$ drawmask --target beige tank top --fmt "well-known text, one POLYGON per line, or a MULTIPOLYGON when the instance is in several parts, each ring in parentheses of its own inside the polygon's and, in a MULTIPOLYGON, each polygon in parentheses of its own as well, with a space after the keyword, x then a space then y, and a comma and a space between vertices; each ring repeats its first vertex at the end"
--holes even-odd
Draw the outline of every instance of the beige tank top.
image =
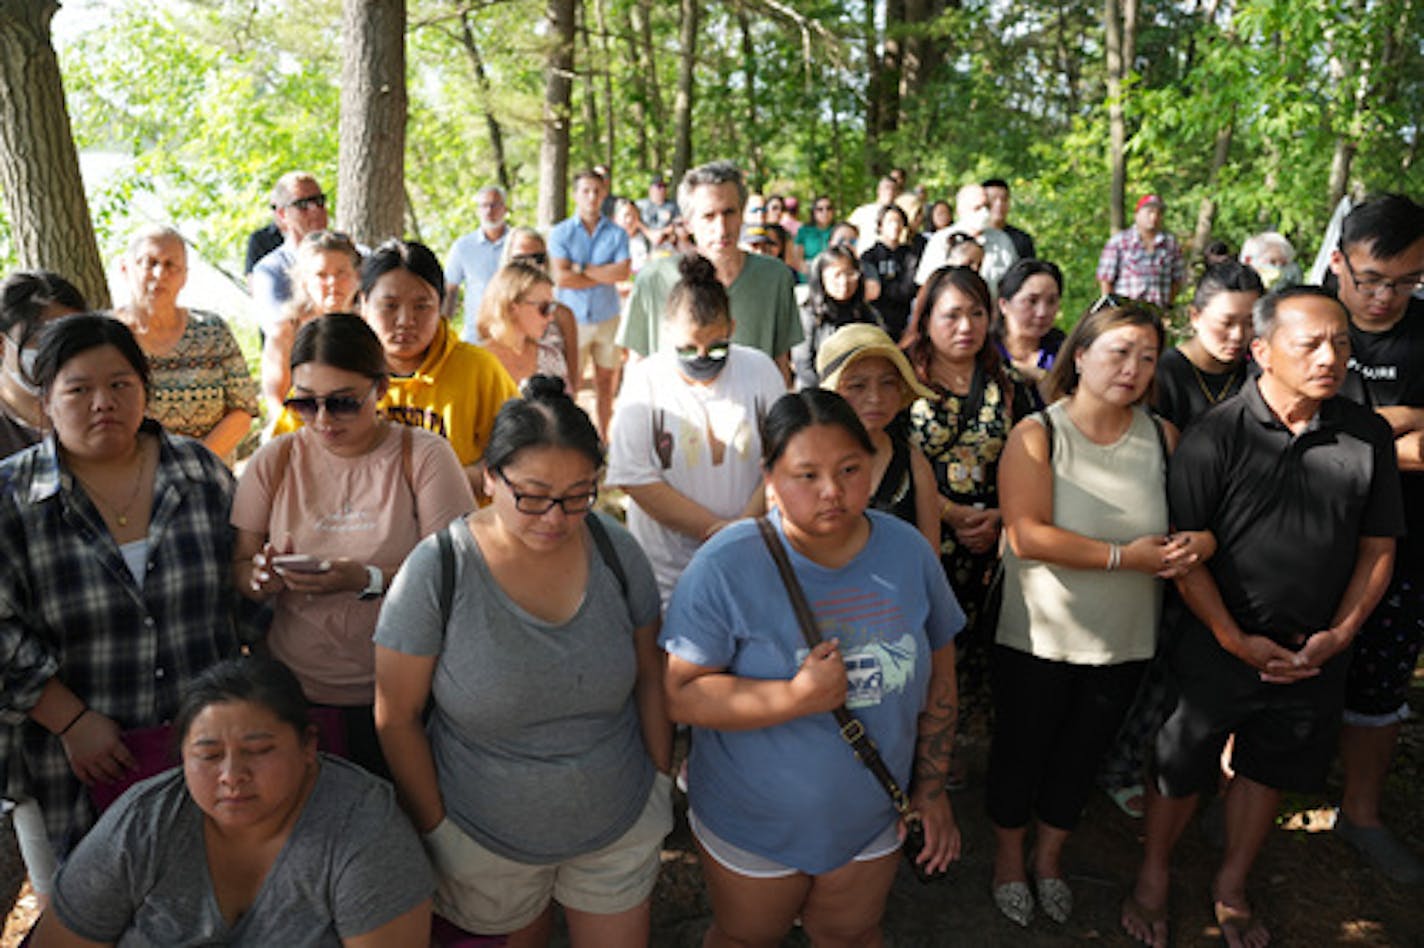
MULTIPOLYGON (((1007 543, 1004 550, 1004 598, 997 634, 998 643, 1047 659, 1090 665, 1105 665, 1149 658, 1154 653, 1163 584, 1151 575, 1131 570, 1074 569, 1018 558, 1007 543)), ((1143 409, 1136 409, 1126 433, 1111 445, 1098 445, 1083 435, 1069 417, 1063 400, 1046 408, 1052 422, 1053 521, 1056 526, 1092 538, 1124 545, 1146 534, 1164 535, 1169 527, 1163 451, 1154 422, 1143 409)))

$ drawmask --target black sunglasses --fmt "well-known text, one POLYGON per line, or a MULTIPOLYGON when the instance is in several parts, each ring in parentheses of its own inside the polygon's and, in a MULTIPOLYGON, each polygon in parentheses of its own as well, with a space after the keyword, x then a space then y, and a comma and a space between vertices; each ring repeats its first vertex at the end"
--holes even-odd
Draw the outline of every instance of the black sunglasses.
POLYGON ((1089 309, 1087 315, 1094 315, 1106 309, 1118 308, 1138 310, 1160 319, 1162 315, 1162 308, 1148 301, 1107 293, 1100 297, 1089 309))
POLYGON ((527 300, 516 300, 518 302, 533 306, 544 316, 549 317, 553 316, 557 311, 559 305, 558 300, 551 300, 540 302, 535 302, 527 300))
POLYGON ((305 211, 313 207, 326 208, 327 198, 325 194, 320 193, 310 196, 296 199, 290 202, 285 206, 288 208, 294 208, 301 211, 305 211))
POLYGON ((547 267, 548 261, 548 254, 545 252, 535 252, 537 253, 520 254, 512 257, 510 262, 519 262, 531 264, 543 268, 547 267))
POLYGON ((307 396, 290 397, 283 402, 284 406, 294 413, 304 418, 314 418, 323 407, 330 416, 348 416, 358 413, 375 389, 374 385, 370 392, 360 398, 349 395, 307 396))

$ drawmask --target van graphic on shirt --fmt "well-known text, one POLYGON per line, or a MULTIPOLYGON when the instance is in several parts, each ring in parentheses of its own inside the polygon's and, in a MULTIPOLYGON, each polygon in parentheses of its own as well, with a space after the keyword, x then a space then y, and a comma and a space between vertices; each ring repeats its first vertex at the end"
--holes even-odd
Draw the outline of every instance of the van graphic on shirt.
MULTIPOLYGON (((904 691, 913 677, 916 665, 917 645, 913 636, 906 634, 893 643, 879 641, 843 650, 843 656, 847 673, 846 707, 852 710, 878 706, 886 695, 904 691)), ((809 650, 803 647, 797 650, 796 657, 797 667, 806 660, 809 650)))

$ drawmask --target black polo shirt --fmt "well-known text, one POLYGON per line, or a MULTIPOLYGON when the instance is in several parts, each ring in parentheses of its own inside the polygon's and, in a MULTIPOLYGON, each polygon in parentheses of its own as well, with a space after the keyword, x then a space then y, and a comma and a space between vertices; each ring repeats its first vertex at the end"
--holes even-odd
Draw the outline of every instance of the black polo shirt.
POLYGON ((1253 379, 1241 392, 1198 419, 1184 434, 1169 469, 1169 501, 1174 529, 1213 531, 1219 549, 1207 564, 1230 614, 1245 633, 1264 634, 1283 645, 1296 648, 1303 637, 1329 627, 1354 568, 1361 536, 1395 537, 1403 533, 1401 492, 1390 427, 1377 414, 1345 398, 1335 397, 1321 404, 1316 426, 1297 437, 1273 415, 1253 379))

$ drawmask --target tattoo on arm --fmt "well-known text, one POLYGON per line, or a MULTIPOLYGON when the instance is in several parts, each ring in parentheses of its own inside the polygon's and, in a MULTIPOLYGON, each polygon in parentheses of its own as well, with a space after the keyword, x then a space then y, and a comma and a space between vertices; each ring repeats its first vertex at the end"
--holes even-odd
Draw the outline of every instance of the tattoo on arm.
POLYGON ((945 792, 954 737, 957 725, 958 710, 953 688, 944 688, 931 695, 928 705, 919 717, 916 756, 914 770, 914 781, 917 787, 924 788, 930 799, 936 798, 945 792))

